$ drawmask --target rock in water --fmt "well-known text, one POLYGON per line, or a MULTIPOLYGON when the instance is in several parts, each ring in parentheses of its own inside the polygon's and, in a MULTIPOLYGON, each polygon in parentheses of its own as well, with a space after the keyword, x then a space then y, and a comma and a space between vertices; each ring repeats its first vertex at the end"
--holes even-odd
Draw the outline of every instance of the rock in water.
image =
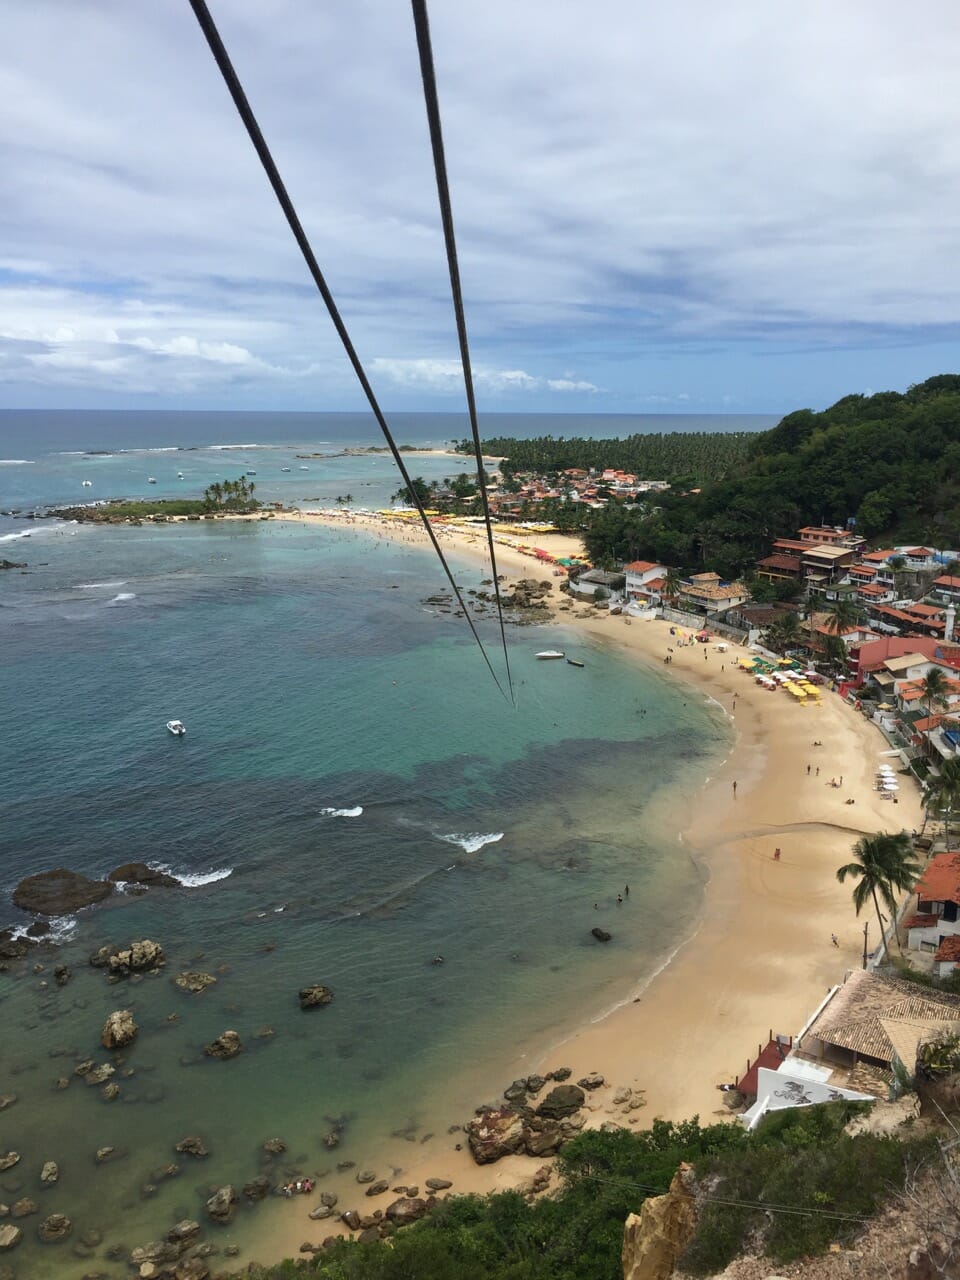
POLYGON ((191 993, 200 993, 208 987, 216 984, 217 980, 214 975, 200 971, 185 971, 176 976, 173 980, 175 985, 181 990, 191 993))
POLYGON ((132 942, 129 948, 118 951, 109 957, 108 966, 112 974, 125 976, 133 972, 144 972, 162 967, 166 963, 162 947, 149 939, 132 942))
POLYGON ((209 1155, 209 1151, 201 1137, 194 1135, 190 1135, 181 1140, 175 1145, 175 1149, 178 1153, 191 1155, 196 1158, 205 1158, 209 1155))
POLYGON ((322 984, 314 984, 300 989, 298 996, 301 1009, 307 1009, 326 1006, 333 1000, 333 991, 322 984))
POLYGON ((65 868, 58 868, 25 878, 17 886, 13 894, 13 903, 23 910, 43 915, 64 915, 104 900, 114 892, 114 885, 108 881, 94 881, 81 874, 65 868))
POLYGON ((227 1030, 214 1041, 205 1047, 204 1053, 208 1056, 218 1059, 228 1059, 240 1053, 243 1047, 238 1033, 233 1030, 227 1030))
POLYGON ((59 1178, 59 1169, 57 1164, 52 1161, 47 1161, 42 1167, 40 1178, 41 1182, 47 1185, 55 1184, 59 1178))
POLYGON ((206 1202, 206 1208, 209 1216, 216 1222, 225 1224, 230 1222, 233 1216, 235 1204, 238 1198, 233 1186, 228 1184, 218 1189, 206 1202))
POLYGON ((131 862, 118 867, 113 871, 109 873, 108 879, 115 883, 131 883, 149 886, 166 887, 180 887, 182 883, 179 879, 169 874, 150 867, 146 864, 141 862, 131 862))
POLYGON ((19 1244, 22 1238, 22 1230, 18 1227, 12 1224, 5 1224, 0 1227, 0 1251, 5 1251, 14 1248, 19 1244))
POLYGON ((0 1172, 4 1172, 15 1166, 19 1162, 21 1158, 19 1153, 15 1151, 10 1151, 0 1157, 0 1172))
POLYGON ((69 967, 61 964, 55 967, 54 974, 56 984, 61 987, 67 985, 71 979, 72 973, 69 967))
POLYGON ((612 939, 612 935, 606 931, 598 927, 594 927, 591 931, 592 936, 598 941, 603 943, 608 942, 612 939))
POLYGON ((630 1214, 626 1220, 622 1250, 622 1272, 624 1280, 665 1280, 673 1274, 676 1264, 692 1238, 696 1225, 692 1165, 681 1163, 665 1195, 644 1200, 640 1215, 630 1214))
POLYGON ((72 1232, 72 1222, 65 1214, 55 1213, 50 1215, 39 1224, 38 1233, 40 1239, 46 1242, 58 1242, 65 1239, 72 1232))
POLYGON ((469 1122, 466 1128, 467 1137, 475 1162, 479 1164, 491 1163, 509 1154, 515 1154, 523 1149, 524 1135, 522 1120, 519 1114, 509 1107, 483 1110, 469 1122))
POLYGON ((136 1038, 138 1031, 137 1025, 134 1021, 131 1009, 113 1011, 109 1016, 104 1026, 101 1039, 103 1046, 109 1050, 119 1049, 130 1043, 136 1038))

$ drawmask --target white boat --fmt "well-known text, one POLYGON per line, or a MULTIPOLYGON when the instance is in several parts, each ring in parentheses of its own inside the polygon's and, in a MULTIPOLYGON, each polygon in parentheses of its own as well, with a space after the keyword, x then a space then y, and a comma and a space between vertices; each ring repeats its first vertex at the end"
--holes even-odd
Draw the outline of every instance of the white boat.
POLYGON ((184 474, 182 471, 178 471, 177 476, 178 479, 185 479, 184 474))
POLYGON ((92 481, 88 480, 82 480, 82 487, 92 487, 92 481))
POLYGON ((148 483, 151 484, 155 484, 157 483, 156 478, 152 477, 148 477, 148 483))
POLYGON ((535 655, 538 660, 560 660, 564 659, 565 655, 563 651, 555 650, 547 650, 539 652, 535 655))
POLYGON ((185 727, 180 720, 170 720, 166 726, 169 732, 176 736, 181 737, 185 735, 185 727))
POLYGON ((305 465, 301 465, 299 469, 302 471, 309 471, 309 467, 305 465))
POLYGON ((282 467, 281 470, 284 473, 288 473, 292 470, 291 469, 290 467, 282 467))

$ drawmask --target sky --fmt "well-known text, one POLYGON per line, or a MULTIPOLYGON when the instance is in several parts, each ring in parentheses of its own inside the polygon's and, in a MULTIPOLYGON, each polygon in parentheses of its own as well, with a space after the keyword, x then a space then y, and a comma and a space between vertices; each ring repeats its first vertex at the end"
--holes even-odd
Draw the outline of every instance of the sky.
MULTIPOLYGON (((810 0, 789 6, 765 0, 683 0, 660 6, 630 0, 434 0, 430 17, 472 357, 480 412, 782 413, 960 371, 960 49, 955 0, 810 0)), ((4 0, 0 63, 0 407, 351 410, 366 404, 186 0, 4 0)), ((410 8, 400 0, 207 0, 381 404, 399 410, 461 410, 464 394, 410 8)))

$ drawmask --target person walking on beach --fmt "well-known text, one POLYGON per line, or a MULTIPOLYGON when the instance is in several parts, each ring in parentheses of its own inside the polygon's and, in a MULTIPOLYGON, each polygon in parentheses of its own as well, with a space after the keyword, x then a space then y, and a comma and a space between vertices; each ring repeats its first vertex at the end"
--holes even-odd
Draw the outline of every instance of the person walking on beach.
POLYGON ((737 782, 735 779, 732 783, 732 788, 734 796, 736 795, 737 789, 737 782))
POLYGON ((624 896, 629 896, 630 890, 629 891, 629 887, 628 883, 625 887, 624 892, 624 896))
POLYGON ((776 847, 774 851, 773 857, 775 861, 780 861, 781 857, 781 851, 780 847, 776 847))
POLYGON ((618 893, 617 898, 617 903, 622 905, 623 899, 622 895, 618 893))
POLYGON ((811 772, 811 768, 810 764, 807 764, 806 769, 807 776, 809 776, 811 772))
POLYGON ((837 948, 839 947, 839 943, 837 935, 834 933, 832 933, 831 936, 832 945, 837 948))

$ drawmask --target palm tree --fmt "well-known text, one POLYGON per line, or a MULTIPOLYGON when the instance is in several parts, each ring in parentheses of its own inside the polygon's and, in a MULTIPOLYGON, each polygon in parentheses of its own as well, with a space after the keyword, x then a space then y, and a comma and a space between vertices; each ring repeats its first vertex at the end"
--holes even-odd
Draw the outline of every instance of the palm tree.
POLYGON ((828 631, 837 637, 852 629, 861 621, 862 613, 860 606, 851 596, 838 596, 829 605, 826 611, 827 616, 825 625, 828 631))
POLYGON ((938 775, 927 782, 925 796, 926 809, 941 809, 944 813, 944 838, 945 848, 949 848, 949 829, 952 812, 960 806, 960 757, 946 760, 940 765, 938 775))
POLYGON ((927 705, 928 717, 933 715, 933 704, 945 706, 947 702, 947 680, 942 670, 937 667, 931 667, 924 678, 923 683, 923 695, 927 705))
POLYGON ((682 579, 680 571, 678 568, 672 566, 667 568, 664 578, 663 585, 661 592, 662 596, 668 598, 675 600, 678 594, 682 579))
POLYGON ((914 860, 910 840, 905 831, 896 834, 884 833, 862 837, 853 848, 854 860, 837 869, 837 880, 842 883, 850 876, 859 880, 852 895, 857 916, 870 896, 876 911, 882 946, 888 957, 879 902, 881 897, 890 913, 899 946, 896 918, 898 905, 894 890, 905 891, 913 886, 922 869, 919 863, 914 860))

